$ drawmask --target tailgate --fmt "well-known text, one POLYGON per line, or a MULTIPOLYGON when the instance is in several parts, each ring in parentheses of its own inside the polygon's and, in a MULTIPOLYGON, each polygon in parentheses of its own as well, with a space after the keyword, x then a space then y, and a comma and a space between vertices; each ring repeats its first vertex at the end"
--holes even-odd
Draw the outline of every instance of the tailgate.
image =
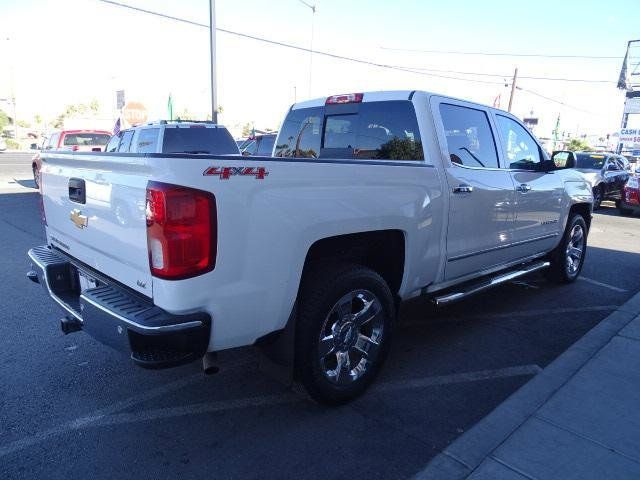
POLYGON ((144 157, 131 157, 83 154, 45 154, 41 173, 44 207, 47 223, 47 235, 49 244, 61 250, 99 272, 147 296, 152 297, 152 280, 148 261, 145 212, 146 184, 152 173, 144 157))

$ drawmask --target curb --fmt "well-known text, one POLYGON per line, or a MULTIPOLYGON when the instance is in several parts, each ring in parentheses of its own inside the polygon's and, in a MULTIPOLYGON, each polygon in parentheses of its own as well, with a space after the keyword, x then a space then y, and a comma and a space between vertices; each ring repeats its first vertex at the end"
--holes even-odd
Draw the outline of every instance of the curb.
POLYGON ((485 458, 499 446, 520 426, 530 417, 584 366, 587 362, 640 313, 640 291, 588 332, 551 363, 541 372, 509 397, 468 431, 456 440, 428 463, 425 469, 415 475, 413 479, 446 480, 457 480, 466 478, 480 465, 485 458))

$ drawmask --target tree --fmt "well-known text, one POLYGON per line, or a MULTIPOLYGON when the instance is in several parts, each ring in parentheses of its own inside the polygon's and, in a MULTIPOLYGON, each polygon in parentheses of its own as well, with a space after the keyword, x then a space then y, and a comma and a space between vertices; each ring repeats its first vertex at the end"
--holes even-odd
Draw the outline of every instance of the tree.
POLYGON ((248 122, 242 126, 242 135, 243 137, 247 137, 251 136, 254 130, 253 124, 249 122, 248 122))
POLYGON ((566 149, 570 151, 591 151, 592 149, 588 143, 584 139, 576 138, 572 138, 566 146, 566 149))
POLYGON ((186 108, 184 108, 181 113, 176 116, 176 119, 185 121, 192 120, 198 120, 197 115, 191 112, 186 108))
POLYGON ((4 111, 0 110, 0 132, 11 123, 8 116, 4 111))
POLYGON ((18 126, 24 128, 31 128, 31 124, 28 122, 24 120, 18 120, 17 123, 18 126))
POLYGON ((98 112, 100 107, 99 103, 96 99, 92 99, 88 104, 79 104, 67 105, 63 113, 57 116, 55 120, 51 123, 54 128, 63 128, 65 118, 72 118, 80 116, 84 116, 88 114, 94 117, 98 112))

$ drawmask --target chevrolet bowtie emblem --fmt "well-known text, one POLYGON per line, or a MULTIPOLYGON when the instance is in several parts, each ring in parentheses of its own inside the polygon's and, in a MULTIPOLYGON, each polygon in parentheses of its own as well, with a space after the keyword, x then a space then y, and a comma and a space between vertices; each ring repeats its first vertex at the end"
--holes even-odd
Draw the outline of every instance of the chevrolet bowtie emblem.
POLYGON ((75 225, 77 227, 81 229, 86 228, 88 225, 88 218, 86 215, 82 215, 80 210, 79 209, 75 209, 71 211, 70 215, 70 219, 75 225))

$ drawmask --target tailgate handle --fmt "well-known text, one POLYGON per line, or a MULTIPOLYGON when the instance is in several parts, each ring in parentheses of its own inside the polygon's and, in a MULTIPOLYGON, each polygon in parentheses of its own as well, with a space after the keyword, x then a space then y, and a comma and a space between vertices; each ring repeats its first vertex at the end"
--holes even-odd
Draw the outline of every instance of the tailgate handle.
POLYGON ((73 202, 82 204, 86 204, 86 197, 85 180, 76 178, 70 178, 68 187, 69 195, 69 199, 73 202))

